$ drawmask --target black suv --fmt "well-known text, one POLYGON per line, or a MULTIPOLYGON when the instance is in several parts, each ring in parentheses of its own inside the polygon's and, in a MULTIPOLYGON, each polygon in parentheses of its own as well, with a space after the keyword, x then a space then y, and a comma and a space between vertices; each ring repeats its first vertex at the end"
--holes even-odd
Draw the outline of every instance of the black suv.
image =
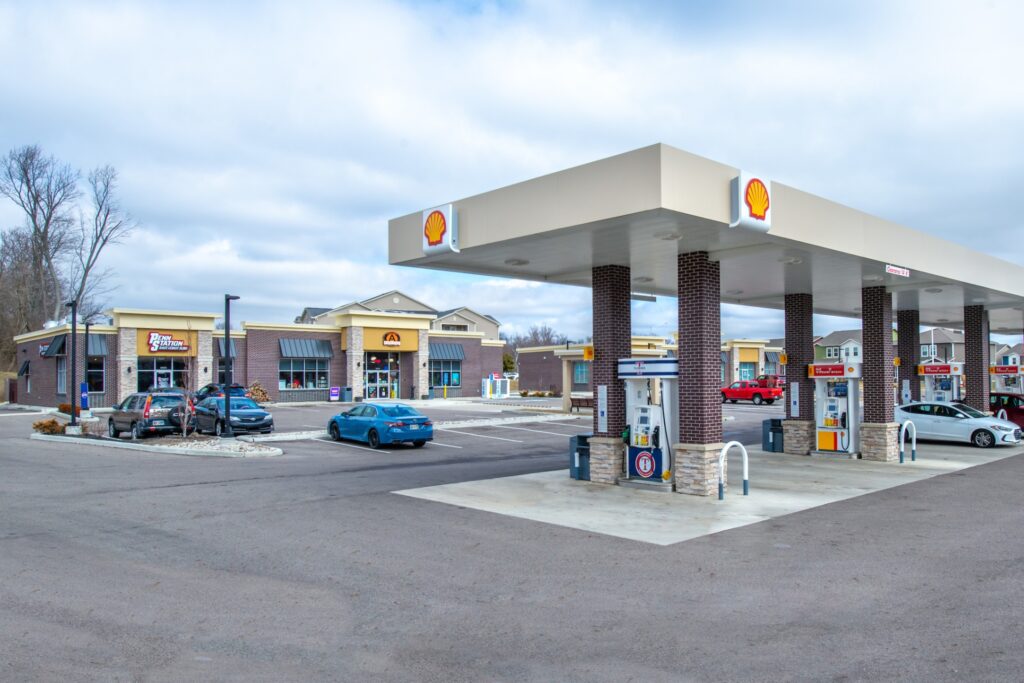
MULTIPOLYGON (((197 404, 207 398, 223 398, 226 384, 212 383, 204 386, 195 393, 195 401, 197 404)), ((251 398, 250 393, 246 387, 237 383, 233 383, 228 388, 228 393, 234 397, 242 397, 251 398)))

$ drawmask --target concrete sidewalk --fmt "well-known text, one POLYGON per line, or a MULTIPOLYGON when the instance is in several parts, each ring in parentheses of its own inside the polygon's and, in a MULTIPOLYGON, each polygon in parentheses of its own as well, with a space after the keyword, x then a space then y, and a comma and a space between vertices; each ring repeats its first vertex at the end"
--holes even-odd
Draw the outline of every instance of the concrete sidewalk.
POLYGON ((939 444, 920 444, 917 462, 883 463, 861 460, 812 458, 749 450, 750 496, 742 496, 742 461, 737 449, 729 455, 729 488, 724 500, 676 494, 666 494, 571 480, 566 470, 397 491, 402 495, 659 545, 672 544, 987 463, 1024 453, 1024 448, 980 449, 939 444))

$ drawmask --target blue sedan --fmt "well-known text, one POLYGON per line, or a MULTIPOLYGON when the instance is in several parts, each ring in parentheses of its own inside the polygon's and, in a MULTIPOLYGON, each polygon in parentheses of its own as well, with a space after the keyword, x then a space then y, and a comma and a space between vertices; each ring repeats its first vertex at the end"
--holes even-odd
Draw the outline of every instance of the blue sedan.
POLYGON ((345 412, 333 416, 328 423, 328 432, 333 440, 349 439, 365 442, 372 448, 398 443, 410 443, 415 447, 422 447, 428 441, 433 440, 433 425, 429 418, 407 405, 394 403, 362 403, 345 412))

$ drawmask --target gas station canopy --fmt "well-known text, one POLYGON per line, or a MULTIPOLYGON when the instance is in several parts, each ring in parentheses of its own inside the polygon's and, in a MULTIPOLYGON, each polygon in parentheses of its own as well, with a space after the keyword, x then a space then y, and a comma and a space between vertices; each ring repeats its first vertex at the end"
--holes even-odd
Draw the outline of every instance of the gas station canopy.
POLYGON ((778 183, 771 183, 771 227, 766 232, 732 227, 731 183, 742 171, 659 143, 651 146, 452 202, 451 215, 457 222, 459 251, 424 251, 424 211, 389 221, 389 260, 391 264, 590 287, 593 266, 618 265, 630 267, 634 293, 677 296, 677 253, 705 251, 721 265, 721 301, 782 310, 786 293, 813 293, 814 312, 860 318, 861 287, 885 285, 894 295, 894 309, 919 309, 921 325, 961 326, 964 305, 985 305, 992 333, 1020 332, 1024 318, 1024 267, 916 231, 778 183))

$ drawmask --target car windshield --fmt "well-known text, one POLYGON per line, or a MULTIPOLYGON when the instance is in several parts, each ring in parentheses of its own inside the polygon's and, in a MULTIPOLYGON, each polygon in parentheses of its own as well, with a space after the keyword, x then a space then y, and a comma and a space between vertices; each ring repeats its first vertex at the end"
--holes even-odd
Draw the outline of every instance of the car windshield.
POLYGON ((389 406, 384 406, 380 407, 380 411, 386 416, 399 418, 404 417, 417 417, 421 415, 418 412, 408 406, 400 405, 393 405, 389 406))
MULTIPOLYGON (((246 398, 231 398, 230 408, 233 410, 246 409, 259 409, 260 407, 257 403, 250 399, 246 398)), ((220 398, 217 402, 220 407, 224 407, 224 400, 220 398)))
POLYGON ((952 407, 965 413, 972 418, 982 418, 986 416, 979 411, 965 404, 958 403, 952 405, 952 407))

